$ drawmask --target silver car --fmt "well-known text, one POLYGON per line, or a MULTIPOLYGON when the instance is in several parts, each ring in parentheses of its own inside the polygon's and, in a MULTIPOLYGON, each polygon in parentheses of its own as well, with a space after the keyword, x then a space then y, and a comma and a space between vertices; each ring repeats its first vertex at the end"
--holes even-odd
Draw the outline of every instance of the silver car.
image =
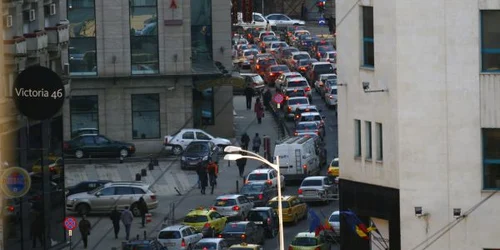
POLYGON ((254 207, 254 203, 246 198, 244 195, 236 194, 230 195, 225 195, 217 197, 215 203, 213 207, 218 213, 224 216, 228 217, 228 221, 243 220, 247 216, 249 211, 254 207))
POLYGON ((307 202, 323 202, 327 203, 332 200, 339 196, 338 195, 336 184, 326 176, 311 176, 305 178, 302 182, 298 190, 298 196, 302 201, 307 202))
POLYGON ((196 243, 193 249, 196 250, 203 250, 207 249, 214 250, 227 250, 229 249, 229 245, 226 241, 225 239, 219 238, 204 238, 196 243))
POLYGON ((337 105, 338 97, 337 90, 337 86, 332 86, 330 90, 330 92, 325 94, 325 102, 329 108, 335 108, 337 105))
POLYGON ((189 249, 193 249, 194 245, 204 237, 201 233, 197 233, 195 229, 191 227, 183 225, 174 225, 162 229, 157 235, 157 239, 161 244, 169 249, 177 249, 182 250, 189 249))

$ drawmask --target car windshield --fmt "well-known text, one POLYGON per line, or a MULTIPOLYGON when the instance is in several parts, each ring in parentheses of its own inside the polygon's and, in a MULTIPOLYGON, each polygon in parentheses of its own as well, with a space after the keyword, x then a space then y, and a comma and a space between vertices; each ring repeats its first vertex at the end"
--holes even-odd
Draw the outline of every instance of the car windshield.
POLYGON ((246 224, 240 223, 230 223, 226 225, 224 229, 225 232, 245 232, 246 226, 246 224))
POLYGON ((332 89, 330 93, 330 94, 335 95, 337 94, 337 89, 332 89))
MULTIPOLYGON (((270 201, 269 203, 269 207, 273 208, 274 209, 278 209, 278 202, 276 201, 270 201)), ((290 207, 288 201, 282 201, 282 208, 288 208, 290 207)))
POLYGON ((249 182, 250 181, 254 181, 259 180, 257 181, 263 180, 267 180, 267 174, 255 173, 254 174, 250 174, 248 177, 249 182))
POLYGON ((232 206, 236 205, 236 200, 234 199, 217 199, 215 203, 215 206, 223 207, 226 206, 232 206))
POLYGON ((274 43, 271 45, 271 49, 272 48, 287 47, 288 45, 285 43, 274 43))
POLYGON ((309 180, 304 180, 301 185, 302 186, 322 186, 322 181, 317 179, 311 179, 309 180))
POLYGON ((256 76, 252 76, 252 80, 256 83, 260 83, 264 81, 263 80, 260 75, 254 75, 256 76))
POLYGON ((295 55, 294 54, 293 59, 296 60, 308 59, 311 57, 307 54, 303 53, 295 55))
POLYGON ((307 87, 308 85, 306 81, 302 80, 299 80, 295 81, 291 81, 288 83, 288 87, 307 87))
POLYGON ((274 59, 265 59, 267 60, 263 60, 259 61, 259 64, 262 65, 271 65, 276 64, 276 60, 274 59))
POLYGON ((332 86, 336 86, 337 84, 337 79, 335 78, 333 79, 329 79, 326 81, 326 85, 332 86))
POLYGON ((318 129, 318 124, 316 123, 299 123, 298 125, 297 123, 296 130, 314 130, 318 129))
POLYGON ((208 150, 208 148, 206 144, 199 144, 198 143, 189 145, 188 146, 186 149, 186 152, 193 153, 200 153, 207 152, 208 150))
POLYGON ((284 56, 285 55, 289 55, 294 52, 298 52, 300 51, 296 48, 290 48, 283 51, 284 56))
POLYGON ((306 35, 310 35, 310 33, 309 32, 304 30, 305 31, 297 31, 295 32, 295 36, 306 35))
POLYGON ((178 231, 161 231, 158 236, 159 239, 180 239, 181 237, 180 232, 178 231))
POLYGON ((317 64, 319 65, 315 65, 314 68, 315 71, 328 72, 329 72, 333 73, 334 71, 333 66, 330 64, 317 64))
POLYGON ((318 244, 318 240, 316 238, 304 237, 297 237, 292 241, 292 245, 297 246, 315 246, 318 244))
POLYGON ((279 65, 281 66, 275 66, 271 67, 271 71, 276 72, 281 71, 286 72, 290 72, 290 71, 287 66, 283 65, 279 65))
POLYGON ((312 42, 312 36, 309 34, 301 34, 299 38, 301 40, 311 40, 312 42))
POLYGON ((318 47, 318 51, 322 52, 327 51, 332 51, 334 48, 330 45, 326 46, 320 46, 318 47))
POLYGON ((184 218, 184 222, 187 223, 193 223, 206 222, 208 221, 207 216, 203 215, 189 215, 184 218))
POLYGON ((330 222, 338 222, 340 221, 340 217, 339 214, 332 214, 329 219, 330 222))
POLYGON ((262 192, 265 186, 263 185, 265 184, 260 185, 256 184, 251 184, 253 185, 244 185, 241 190, 241 193, 257 193, 262 192))
POLYGON ((308 104, 308 99, 306 98, 299 98, 295 99, 289 99, 288 102, 289 105, 293 105, 308 104))
POLYGON ((216 250, 217 248, 217 243, 209 242, 199 242, 195 244, 194 250, 216 250))
POLYGON ((276 37, 274 36, 267 36, 263 37, 263 41, 265 42, 276 41, 280 40, 276 37))
POLYGON ((267 220, 267 219, 269 216, 268 212, 264 211, 250 211, 248 215, 248 219, 251 221, 260 221, 267 220))

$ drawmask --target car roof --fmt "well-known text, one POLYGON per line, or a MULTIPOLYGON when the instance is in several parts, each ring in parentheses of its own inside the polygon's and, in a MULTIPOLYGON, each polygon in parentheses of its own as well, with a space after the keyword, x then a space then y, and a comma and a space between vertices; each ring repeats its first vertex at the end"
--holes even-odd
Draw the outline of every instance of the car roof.
POLYGON ((249 221, 230 221, 232 222, 228 222, 227 225, 232 224, 243 224, 245 225, 251 222, 249 221))
POLYGON ((287 91, 306 91, 302 88, 292 87, 288 87, 284 90, 287 91))
POLYGON ((336 74, 332 73, 329 73, 325 74, 320 74, 320 78, 329 77, 334 76, 338 76, 336 74))
POLYGON ((240 76, 257 76, 260 74, 252 73, 240 73, 240 76))
POLYGON ((325 65, 332 64, 330 62, 313 62, 312 65, 325 65))
POLYGON ((320 113, 318 112, 304 112, 300 115, 305 116, 313 116, 320 115, 320 113))
POLYGON ((111 187, 120 186, 124 186, 131 187, 129 186, 139 187, 147 189, 149 188, 150 184, 144 182, 136 181, 113 181, 105 184, 103 187, 111 187))
POLYGON ((300 121, 302 122, 298 122, 297 124, 319 124, 315 121, 300 121))
POLYGON ((299 109, 297 110, 304 109, 302 110, 309 109, 314 109, 318 110, 317 106, 315 105, 305 105, 297 108, 299 109))
POLYGON ((308 54, 308 52, 304 51, 298 51, 290 53, 293 55, 304 54, 308 54))
POLYGON ((178 224, 179 225, 174 225, 166 227, 160 230, 161 231, 176 231, 181 230, 185 228, 189 227, 189 226, 178 224))
POLYGON ((250 210, 252 211, 263 211, 274 210, 270 207, 255 207, 250 210))
POLYGON ((321 180, 325 178, 325 176, 309 176, 304 179, 305 180, 321 180))
POLYGON ((308 99, 308 97, 302 96, 294 96, 296 97, 291 97, 287 100, 298 99, 308 99))
POLYGON ((188 212, 186 216, 191 215, 207 215, 211 212, 215 212, 215 210, 204 208, 196 208, 198 209, 194 209, 188 212))
POLYGON ((306 81, 308 80, 304 77, 300 76, 301 77, 295 77, 288 79, 289 82, 296 81, 306 81))
POLYGON ((295 237, 299 237, 312 238, 316 238, 316 236, 314 232, 302 232, 298 233, 295 237))
POLYGON ((222 195, 215 198, 218 199, 235 199, 243 195, 237 194, 228 194, 226 195, 222 195))
POLYGON ((287 72, 283 73, 285 76, 300 75, 302 75, 298 72, 287 72))
POLYGON ((199 243, 209 242, 214 243, 220 243, 218 242, 225 240, 222 238, 203 238, 196 243, 199 243))

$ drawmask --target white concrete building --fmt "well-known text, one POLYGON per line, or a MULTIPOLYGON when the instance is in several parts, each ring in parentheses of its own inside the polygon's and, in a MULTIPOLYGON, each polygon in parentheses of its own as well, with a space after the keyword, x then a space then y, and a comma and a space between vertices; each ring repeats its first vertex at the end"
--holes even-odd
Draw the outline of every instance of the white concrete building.
POLYGON ((365 223, 375 222, 387 244, 373 233, 370 240, 362 239, 352 232, 346 223, 342 224, 342 249, 383 249, 389 246, 391 250, 427 249, 480 250, 500 249, 498 231, 500 223, 500 192, 481 204, 479 203, 500 188, 500 65, 500 2, 496 0, 458 0, 454 1, 432 0, 413 1, 403 0, 376 1, 372 0, 340 1, 336 2, 339 99, 339 154, 341 169, 341 193, 340 210, 354 210, 365 223), (477 208, 434 242, 436 232, 457 220, 452 212, 458 207, 463 214, 479 204, 477 208), (421 207, 425 216, 416 217, 415 207, 421 207))

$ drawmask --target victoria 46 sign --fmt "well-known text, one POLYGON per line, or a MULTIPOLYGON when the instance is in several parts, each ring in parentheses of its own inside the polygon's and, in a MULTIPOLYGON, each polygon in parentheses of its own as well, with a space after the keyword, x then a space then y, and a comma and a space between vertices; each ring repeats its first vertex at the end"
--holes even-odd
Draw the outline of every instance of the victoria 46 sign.
POLYGON ((61 79, 58 74, 48 68, 40 66, 32 66, 22 71, 16 79, 14 86, 14 99, 17 109, 24 115, 31 119, 40 120, 47 119, 57 114, 63 105, 65 97, 65 93, 64 86, 61 79))

